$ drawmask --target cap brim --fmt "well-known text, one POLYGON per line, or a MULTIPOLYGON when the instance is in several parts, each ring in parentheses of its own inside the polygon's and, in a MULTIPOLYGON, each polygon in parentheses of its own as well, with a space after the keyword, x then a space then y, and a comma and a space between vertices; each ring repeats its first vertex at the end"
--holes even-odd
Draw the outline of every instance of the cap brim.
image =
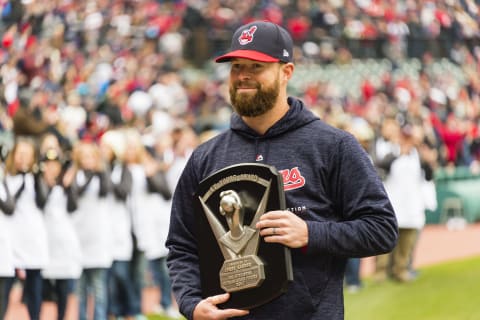
POLYGON ((251 50, 237 50, 228 53, 224 55, 217 57, 214 61, 218 63, 227 62, 235 58, 242 58, 263 62, 279 62, 280 60, 278 59, 260 52, 251 50))

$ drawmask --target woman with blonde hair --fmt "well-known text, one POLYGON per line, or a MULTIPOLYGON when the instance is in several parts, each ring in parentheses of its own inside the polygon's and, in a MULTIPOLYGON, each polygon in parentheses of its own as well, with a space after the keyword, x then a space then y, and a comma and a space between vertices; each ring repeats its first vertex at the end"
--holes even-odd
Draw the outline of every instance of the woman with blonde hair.
POLYGON ((125 150, 124 133, 120 130, 112 130, 105 133, 102 137, 100 144, 103 158, 111 173, 111 177, 112 191, 107 198, 110 212, 112 212, 111 219, 113 245, 112 250, 113 258, 113 262, 108 275, 108 315, 115 318, 132 319, 135 314, 135 303, 136 299, 133 286, 132 275, 132 263, 133 248, 132 225, 131 217, 127 204, 131 194, 132 182, 132 177, 130 171, 123 161, 123 155, 125 150))
POLYGON ((42 279, 41 270, 48 262, 48 239, 42 211, 37 207, 35 202, 36 192, 35 174, 37 170, 35 142, 29 138, 19 137, 16 142, 6 161, 6 174, 5 178, 6 186, 13 196, 15 201, 15 208, 12 215, 8 217, 14 256, 14 262, 16 269, 25 270, 25 278, 23 290, 23 294, 31 320, 39 320, 42 301, 42 279))
POLYGON ((67 207, 72 213, 73 224, 79 238, 82 255, 81 262, 83 270, 78 283, 77 290, 79 301, 79 320, 87 319, 87 308, 88 294, 92 289, 94 297, 94 320, 107 319, 107 302, 108 298, 107 281, 107 273, 112 263, 111 217, 108 208, 107 196, 110 188, 109 174, 104 165, 99 148, 96 144, 81 141, 74 147, 73 156, 73 166, 67 170, 65 179, 74 178, 68 191, 69 195, 67 207))
POLYGON ((148 269, 148 261, 151 253, 159 244, 155 243, 156 239, 155 234, 161 231, 153 229, 155 222, 154 211, 157 212, 161 210, 162 203, 157 200, 162 197, 171 198, 171 193, 166 182, 165 177, 162 173, 158 164, 143 144, 141 137, 136 131, 130 130, 126 132, 126 145, 124 159, 125 163, 132 174, 132 189, 129 201, 129 207, 131 211, 135 246, 132 261, 132 265, 134 277, 134 284, 136 295, 136 305, 135 310, 137 315, 141 314, 141 295, 145 273, 148 269))

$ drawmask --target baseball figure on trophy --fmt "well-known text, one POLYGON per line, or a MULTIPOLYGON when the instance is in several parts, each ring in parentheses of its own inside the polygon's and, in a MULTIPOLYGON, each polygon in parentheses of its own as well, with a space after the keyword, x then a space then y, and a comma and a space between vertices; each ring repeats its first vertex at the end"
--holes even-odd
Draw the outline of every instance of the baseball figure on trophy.
POLYGON ((200 267, 203 292, 205 296, 227 292, 231 293, 231 298, 224 307, 251 308, 267 302, 284 292, 288 283, 293 278, 292 274, 290 252, 288 248, 278 244, 264 242, 255 226, 263 213, 272 210, 284 209, 285 205, 282 177, 272 166, 247 163, 233 166, 220 170, 201 182, 196 195, 198 214, 200 267))

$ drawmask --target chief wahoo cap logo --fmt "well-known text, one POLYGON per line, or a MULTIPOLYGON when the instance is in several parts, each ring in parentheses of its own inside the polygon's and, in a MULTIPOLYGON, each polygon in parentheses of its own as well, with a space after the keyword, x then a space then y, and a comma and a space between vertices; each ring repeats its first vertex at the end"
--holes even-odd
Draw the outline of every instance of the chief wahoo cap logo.
POLYGON ((241 45, 245 45, 253 41, 254 34, 257 29, 257 26, 251 26, 248 30, 244 30, 240 36, 238 40, 241 45))

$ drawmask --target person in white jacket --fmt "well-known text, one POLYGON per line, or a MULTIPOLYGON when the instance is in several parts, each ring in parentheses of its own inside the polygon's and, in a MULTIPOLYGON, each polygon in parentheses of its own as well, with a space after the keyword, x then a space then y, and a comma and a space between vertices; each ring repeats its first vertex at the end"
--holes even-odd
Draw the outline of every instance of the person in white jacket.
POLYGON ((153 221, 151 211, 157 209, 158 202, 154 202, 157 196, 153 192, 160 190, 164 185, 156 179, 156 163, 148 153, 141 141, 141 137, 135 131, 130 131, 126 133, 126 150, 124 158, 125 163, 132 176, 132 185, 131 194, 128 200, 128 205, 132 218, 134 241, 135 245, 132 260, 132 269, 134 277, 133 281, 136 298, 136 315, 141 314, 141 309, 142 291, 147 268, 148 261, 145 254, 151 251, 155 244, 155 231, 152 227, 153 221))
POLYGON ((7 309, 8 303, 8 296, 7 287, 9 287, 13 281, 15 273, 15 270, 13 260, 13 254, 9 228, 7 219, 3 217, 13 214, 14 206, 14 202, 11 195, 3 181, 1 181, 0 184, 0 319, 3 319, 7 309))
POLYGON ((34 166, 36 162, 35 143, 30 138, 17 137, 16 142, 6 161, 6 174, 5 178, 6 186, 15 199, 15 208, 12 215, 7 217, 10 230, 14 259, 14 267, 25 271, 26 276, 23 288, 23 295, 31 320, 39 320, 42 301, 42 280, 41 269, 47 265, 49 257, 47 232, 42 211, 37 207, 35 202, 36 188, 34 172, 34 166))
POLYGON ((152 223, 150 225, 153 237, 153 242, 146 252, 146 256, 148 260, 149 267, 155 286, 159 288, 161 294, 159 304, 155 306, 154 312, 158 314, 164 314, 173 319, 180 318, 180 314, 174 305, 172 297, 171 283, 166 264, 166 257, 168 253, 165 243, 168 234, 170 218, 171 204, 171 193, 175 185, 169 181, 169 171, 175 160, 175 155, 172 146, 172 140, 169 131, 157 137, 152 152, 153 167, 151 171, 155 173, 157 179, 160 185, 156 189, 152 189, 145 196, 151 204, 148 206, 152 223))
POLYGON ((71 186, 73 177, 64 177, 62 170, 63 165, 61 157, 60 150, 55 148, 51 148, 46 150, 41 154, 39 165, 41 172, 38 178, 38 185, 36 195, 37 206, 43 209, 45 222, 47 230, 49 253, 49 262, 42 270, 42 275, 44 279, 44 292, 49 291, 55 293, 57 305, 57 320, 63 320, 65 315, 69 296, 72 292, 75 282, 79 278, 82 271, 81 260, 81 250, 78 236, 73 226, 73 222, 70 213, 67 212, 67 196, 65 189, 71 186))
POLYGON ((101 320, 107 318, 108 297, 107 274, 113 260, 111 230, 111 213, 109 209, 107 196, 110 188, 110 179, 102 160, 99 148, 95 143, 79 142, 74 148, 74 166, 67 171, 67 175, 74 174, 74 180, 69 189, 70 198, 66 208, 72 212, 73 224, 79 237, 82 255, 82 274, 78 282, 77 291, 79 302, 79 320, 85 320, 87 316, 87 304, 89 292, 93 290, 94 300, 94 320, 101 320))
POLYGON ((400 132, 398 148, 398 153, 392 155, 388 164, 387 174, 384 182, 385 188, 389 197, 395 212, 399 229, 399 237, 397 245, 391 253, 377 257, 375 278, 379 281, 383 280, 390 276, 394 279, 401 282, 407 282, 414 279, 410 269, 410 262, 412 257, 419 232, 424 227, 426 220, 425 212, 427 205, 423 190, 426 180, 419 152, 416 146, 413 134, 413 127, 410 125, 405 125, 400 132))
POLYGON ((108 275, 108 314, 112 317, 122 317, 129 319, 135 315, 135 304, 136 298, 133 287, 132 266, 131 262, 133 253, 132 223, 127 203, 131 193, 132 183, 132 176, 130 171, 127 166, 123 163, 123 154, 119 150, 124 150, 124 135, 119 131, 109 131, 102 136, 100 146, 103 158, 111 173, 111 178, 112 192, 107 196, 109 210, 112 212, 111 218, 112 234, 112 246, 113 262, 108 275))

